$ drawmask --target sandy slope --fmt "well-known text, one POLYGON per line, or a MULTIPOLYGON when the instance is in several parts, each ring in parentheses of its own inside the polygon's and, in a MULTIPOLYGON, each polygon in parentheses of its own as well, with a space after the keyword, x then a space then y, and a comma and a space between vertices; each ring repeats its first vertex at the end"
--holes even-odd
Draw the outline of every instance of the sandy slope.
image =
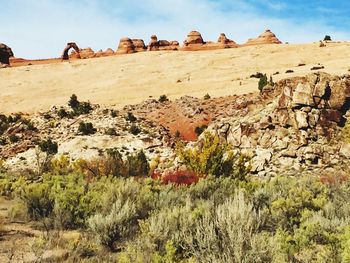
POLYGON ((212 96, 220 96, 247 93, 257 90, 257 80, 248 78, 253 73, 259 71, 271 74, 277 71, 282 73, 273 77, 275 81, 288 76, 301 75, 311 72, 310 68, 318 63, 325 65, 325 71, 330 73, 343 74, 347 73, 350 66, 350 43, 332 43, 321 49, 316 43, 300 45, 275 45, 255 46, 233 49, 199 52, 150 52, 101 58, 60 63, 25 66, 0 70, 0 112, 8 113, 21 111, 30 112, 47 109, 51 106, 64 104, 72 93, 76 93, 81 100, 89 100, 94 103, 108 104, 119 107, 131 103, 137 103, 151 96, 157 98, 162 94, 167 94, 171 99, 185 95, 202 96, 208 93, 212 96), (292 69, 296 72, 292 74, 285 74, 286 69, 292 69), (300 63, 306 63, 304 67, 296 67, 300 63))

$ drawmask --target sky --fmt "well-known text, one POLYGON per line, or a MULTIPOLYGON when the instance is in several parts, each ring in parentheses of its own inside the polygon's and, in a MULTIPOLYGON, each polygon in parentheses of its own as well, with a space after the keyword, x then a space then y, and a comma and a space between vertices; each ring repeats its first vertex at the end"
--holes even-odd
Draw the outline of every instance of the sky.
POLYGON ((96 51, 109 48, 117 49, 120 37, 143 38, 147 45, 151 35, 156 34, 159 39, 176 40, 182 43, 189 31, 199 30, 206 41, 216 41, 220 33, 225 33, 229 38, 243 44, 248 38, 256 37, 266 29, 271 29, 282 42, 301 43, 318 41, 326 35, 331 35, 334 40, 350 40, 350 1, 346 0, 230 0, 0 0, 1 13, 0 18, 0 43, 5 43, 13 49, 16 57, 31 58, 31 59, 59 57, 67 42, 76 42, 80 48, 90 47, 96 51))

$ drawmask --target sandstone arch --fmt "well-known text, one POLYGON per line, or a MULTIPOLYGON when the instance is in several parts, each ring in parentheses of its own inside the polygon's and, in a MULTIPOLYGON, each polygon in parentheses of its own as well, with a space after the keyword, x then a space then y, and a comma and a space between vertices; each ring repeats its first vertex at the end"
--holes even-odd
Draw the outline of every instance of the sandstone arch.
POLYGON ((61 55, 62 60, 69 60, 69 50, 73 48, 76 52, 76 57, 79 58, 80 58, 80 54, 79 56, 80 50, 76 43, 72 42, 68 43, 67 44, 67 45, 63 51, 62 56, 61 55))
POLYGON ((9 65, 10 63, 9 58, 14 56, 13 52, 12 52, 11 48, 4 44, 0 43, 0 64, 5 64, 9 65))

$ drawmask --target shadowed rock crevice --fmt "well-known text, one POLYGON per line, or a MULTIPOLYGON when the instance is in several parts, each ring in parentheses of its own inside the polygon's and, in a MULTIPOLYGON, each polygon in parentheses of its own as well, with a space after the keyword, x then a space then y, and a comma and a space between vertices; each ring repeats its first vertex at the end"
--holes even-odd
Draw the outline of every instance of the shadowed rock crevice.
POLYGON ((4 64, 9 65, 10 63, 10 57, 14 57, 14 55, 11 48, 4 44, 0 43, 0 64, 4 64))

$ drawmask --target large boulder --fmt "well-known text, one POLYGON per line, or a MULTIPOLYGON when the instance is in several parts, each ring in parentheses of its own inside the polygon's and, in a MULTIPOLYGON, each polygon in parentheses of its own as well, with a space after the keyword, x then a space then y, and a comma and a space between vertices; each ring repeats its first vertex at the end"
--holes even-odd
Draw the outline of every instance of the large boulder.
POLYGON ((266 31, 256 38, 249 39, 245 45, 253 45, 270 44, 282 44, 282 43, 271 30, 267 29, 266 31))
POLYGON ((0 64, 4 64, 9 65, 10 63, 10 58, 14 56, 14 55, 11 48, 4 44, 0 43, 0 64))
POLYGON ((135 53, 135 47, 133 41, 129 38, 122 38, 120 41, 118 48, 116 52, 118 54, 126 54, 135 53))
POLYGON ((147 50, 145 49, 147 49, 143 40, 141 39, 132 39, 132 44, 133 42, 135 52, 142 52, 147 50))
POLYGON ((185 39, 184 44, 185 46, 194 45, 203 45, 205 43, 201 35, 198 31, 191 31, 188 35, 186 41, 185 39))
POLYGON ((80 54, 80 58, 85 59, 91 58, 95 57, 95 53, 90 47, 88 48, 80 49, 79 54, 80 54))

